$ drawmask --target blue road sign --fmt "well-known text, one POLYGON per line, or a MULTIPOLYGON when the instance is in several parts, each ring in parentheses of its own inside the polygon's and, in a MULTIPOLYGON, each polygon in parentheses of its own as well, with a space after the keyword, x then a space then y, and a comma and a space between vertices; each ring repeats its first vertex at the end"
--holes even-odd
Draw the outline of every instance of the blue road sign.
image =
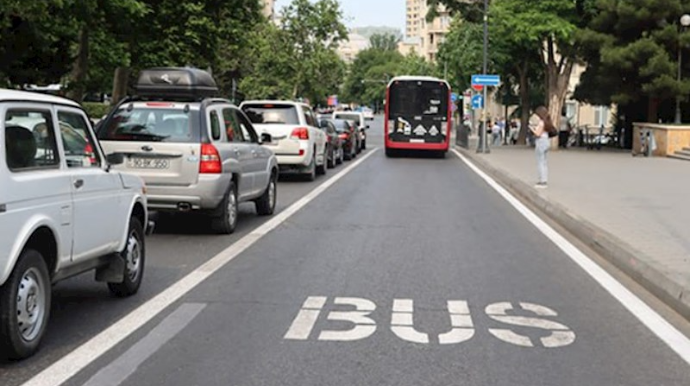
POLYGON ((471 80, 472 85, 491 86, 498 86, 500 83, 500 75, 472 75, 471 80))
POLYGON ((473 109, 480 109, 484 107, 484 103, 483 96, 480 94, 475 94, 471 99, 471 104, 473 109))
POLYGON ((451 93, 451 100, 452 102, 456 102, 458 99, 458 94, 456 93, 451 93))

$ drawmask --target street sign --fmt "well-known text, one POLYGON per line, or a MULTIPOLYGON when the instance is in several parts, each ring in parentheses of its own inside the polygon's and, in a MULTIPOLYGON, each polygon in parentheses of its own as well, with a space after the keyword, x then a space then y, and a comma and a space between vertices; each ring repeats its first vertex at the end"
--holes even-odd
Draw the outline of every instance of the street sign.
POLYGON ((456 102, 458 99, 458 94, 456 93, 451 93, 451 100, 452 102, 456 102))
POLYGON ((482 95, 481 94, 477 94, 473 96, 471 100, 472 108, 475 109, 480 109, 484 107, 484 100, 482 95))
POLYGON ((482 85, 473 84, 472 87, 473 89, 477 91, 481 91, 482 90, 484 86, 482 85))
POLYGON ((500 75, 472 75, 471 80, 472 85, 493 86, 498 86, 500 83, 500 75))

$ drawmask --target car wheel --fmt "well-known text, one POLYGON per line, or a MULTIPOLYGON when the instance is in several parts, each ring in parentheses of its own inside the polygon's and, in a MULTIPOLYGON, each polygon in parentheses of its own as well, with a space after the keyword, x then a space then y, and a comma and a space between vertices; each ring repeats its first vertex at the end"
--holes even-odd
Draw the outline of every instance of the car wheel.
POLYGON ((26 249, 21 254, 15 268, 5 284, 0 289, 0 355, 8 359, 21 359, 31 356, 37 351, 46 329, 50 313, 51 295, 51 285, 47 267, 44 259, 41 253, 32 249, 26 249))
POLYGON ((338 152, 338 157, 336 161, 337 164, 342 164, 344 161, 344 150, 341 146, 338 152))
POLYGON ((366 149, 366 140, 363 140, 362 143, 361 149, 364 150, 366 149))
POLYGON ((277 173, 273 173, 270 179, 267 187, 264 193, 259 199, 255 201, 256 210, 258 215, 265 216, 272 215, 274 212, 277 200, 277 173))
POLYGON ((131 296, 137 293, 140 287, 144 273, 145 259, 145 237, 143 227, 139 219, 133 216, 130 220, 126 244, 124 250, 120 253, 125 262, 124 280, 120 283, 108 283, 108 287, 111 293, 118 297, 126 297, 131 296))
POLYGON ((321 165, 317 165, 316 168, 316 173, 319 175, 325 175, 327 171, 328 147, 326 146, 324 150, 324 155, 323 153, 322 159, 323 161, 321 165))
POLYGON ((316 178, 316 160, 315 151, 308 169, 308 171, 305 175, 306 180, 311 182, 315 180, 316 178))
POLYGON ((238 217, 238 200, 234 182, 231 182, 229 189, 224 198, 221 202, 218 209, 218 214, 212 221, 212 228, 220 234, 232 234, 236 229, 238 217))
POLYGON ((338 155, 337 152, 337 150, 332 147, 331 147, 329 152, 328 163, 328 168, 335 168, 337 162, 336 159, 338 155))

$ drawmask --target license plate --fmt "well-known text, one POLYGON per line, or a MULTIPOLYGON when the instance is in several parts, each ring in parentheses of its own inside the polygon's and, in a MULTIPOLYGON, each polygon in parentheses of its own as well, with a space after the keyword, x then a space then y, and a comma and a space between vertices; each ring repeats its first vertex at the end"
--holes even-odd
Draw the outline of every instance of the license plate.
POLYGON ((423 139, 410 139, 409 142, 412 143, 425 143, 425 140, 423 139))
POLYGON ((128 161, 128 167, 136 169, 168 169, 170 166, 170 161, 166 159, 141 158, 140 158, 130 158, 128 161))

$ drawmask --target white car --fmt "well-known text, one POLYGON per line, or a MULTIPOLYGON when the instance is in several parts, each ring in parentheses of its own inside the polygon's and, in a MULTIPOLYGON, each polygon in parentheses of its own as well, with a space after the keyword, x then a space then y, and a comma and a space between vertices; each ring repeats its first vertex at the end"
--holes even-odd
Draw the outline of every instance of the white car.
POLYGON ((362 150, 366 148, 366 130, 370 127, 365 121, 364 114, 360 112, 344 111, 337 111, 333 113, 333 119, 338 119, 354 121, 359 130, 360 140, 360 147, 358 151, 362 150))
POLYGON ((363 107, 361 111, 363 115, 366 120, 372 120, 374 119, 374 115, 373 110, 367 107, 363 107))
POLYGON ((0 208, 0 357, 14 359, 26 358, 37 351, 49 320, 52 283, 95 268, 97 280, 107 282, 111 293, 120 297, 133 295, 138 291, 143 277, 145 258, 145 232, 154 228, 148 220, 147 203, 144 183, 140 178, 112 170, 110 165, 122 162, 122 156, 113 155, 106 158, 94 134, 86 113, 74 101, 47 95, 0 89, 0 150, 0 208))
POLYGON ((287 101, 245 101, 240 106, 259 134, 270 134, 272 140, 262 144, 274 152, 281 173, 298 173, 304 175, 309 181, 313 181, 317 174, 325 174, 327 167, 327 157, 328 151, 326 134, 321 130, 311 107, 304 103, 287 101))

